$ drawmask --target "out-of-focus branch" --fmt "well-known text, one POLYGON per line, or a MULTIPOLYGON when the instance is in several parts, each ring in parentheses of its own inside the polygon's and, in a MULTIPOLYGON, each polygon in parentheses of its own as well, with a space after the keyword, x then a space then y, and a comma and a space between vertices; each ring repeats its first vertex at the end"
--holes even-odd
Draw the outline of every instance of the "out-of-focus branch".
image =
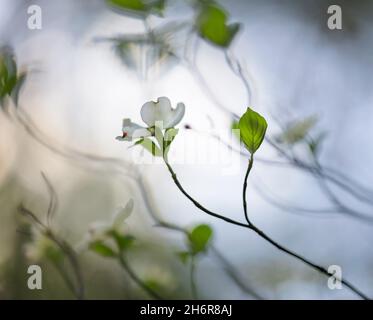
MULTIPOLYGON (((156 206, 152 200, 151 193, 147 188, 143 178, 141 177, 136 181, 140 192, 147 210, 150 215, 156 222, 158 226, 181 233, 186 236, 188 236, 189 232, 187 229, 180 226, 176 224, 163 220, 155 208, 156 206)), ((224 255, 215 245, 211 245, 211 250, 217 260, 221 266, 227 273, 227 274, 235 283, 244 292, 256 299, 263 299, 256 291, 246 284, 240 277, 238 272, 235 268, 224 255)))
POLYGON ((124 270, 125 270, 133 281, 147 293, 148 295, 154 299, 159 300, 163 300, 163 299, 160 295, 147 285, 141 280, 130 266, 127 261, 123 255, 123 253, 119 253, 118 258, 119 261, 124 270))
POLYGON ((33 212, 25 207, 21 203, 18 210, 21 214, 27 217, 38 227, 39 231, 43 235, 53 242, 62 251, 69 261, 74 273, 76 280, 75 282, 71 280, 66 272, 62 268, 58 267, 57 269, 60 273, 62 277, 65 281, 67 285, 78 299, 84 299, 84 283, 79 261, 76 253, 70 244, 56 234, 51 227, 51 220, 53 212, 56 208, 55 203, 57 202, 57 198, 56 194, 52 185, 49 181, 44 173, 42 173, 43 178, 48 188, 50 195, 50 199, 49 206, 47 212, 47 224, 45 224, 33 212))

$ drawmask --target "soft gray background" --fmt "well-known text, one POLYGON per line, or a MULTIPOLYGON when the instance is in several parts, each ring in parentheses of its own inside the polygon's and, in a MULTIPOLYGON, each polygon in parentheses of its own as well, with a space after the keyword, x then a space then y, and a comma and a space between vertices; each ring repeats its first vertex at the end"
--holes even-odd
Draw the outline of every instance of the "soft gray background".
MULTIPOLYGON (((173 103, 184 101, 187 109, 185 121, 202 130, 209 130, 208 114, 218 129, 229 125, 229 120, 215 107, 187 69, 182 66, 175 67, 161 77, 152 76, 148 81, 141 81, 123 66, 107 44, 93 42, 94 37, 144 30, 140 22, 116 14, 107 9, 101 1, 24 1, 0 0, 0 38, 14 47, 20 64, 31 66, 35 71, 28 80, 20 102, 40 128, 56 142, 105 156, 125 158, 126 147, 113 138, 120 133, 121 119, 128 116, 140 121, 138 112, 143 102, 166 94, 173 103), (35 2, 43 9, 43 30, 28 31, 26 7, 35 2)), ((269 135, 278 133, 277 126, 270 116, 285 120, 315 114, 320 115, 319 129, 328 131, 328 137, 323 147, 322 162, 347 173, 373 189, 372 150, 373 96, 372 84, 373 70, 372 24, 373 3, 369 1, 338 1, 343 10, 343 31, 330 31, 326 25, 329 1, 224 1, 234 20, 242 22, 244 26, 232 48, 239 58, 244 60, 253 80, 254 95, 252 103, 269 121, 269 135)), ((170 243, 175 247, 183 245, 178 235, 153 227, 136 189, 128 180, 99 173, 93 173, 60 158, 39 145, 1 116, 0 121, 0 176, 1 190, 0 235, 0 263, 13 254, 14 226, 14 205, 21 197, 34 204, 45 200, 45 189, 38 173, 43 169, 53 182, 60 196, 59 227, 76 242, 91 221, 107 219, 117 205, 123 204, 132 196, 136 201, 136 210, 129 223, 131 228, 156 241, 170 243)), ((217 244, 240 270, 248 282, 267 298, 294 298, 298 299, 357 298, 346 289, 332 291, 327 288, 326 278, 278 251, 252 234, 208 217, 193 207, 178 191, 162 165, 142 166, 155 204, 166 218, 184 225, 207 221, 214 227, 217 244)), ((344 276, 373 297, 372 262, 372 225, 340 216, 322 217, 313 215, 303 216, 282 211, 266 203, 255 191, 255 185, 250 185, 248 197, 249 209, 253 221, 280 242, 323 265, 340 264, 344 276)), ((189 164, 175 165, 181 181, 192 194, 208 207, 242 220, 241 189, 245 165, 235 174, 224 175, 220 164, 189 164)), ((263 183, 275 196, 300 206, 321 208, 326 200, 311 177, 294 170, 257 163, 250 181, 263 183)), ((234 112, 241 113, 246 109, 246 95, 242 85, 226 66, 221 52, 203 43, 198 58, 198 64, 217 97, 234 112)), ((198 275, 201 291, 205 297, 238 299, 247 297, 221 272, 212 259, 206 258, 201 263, 198 275)), ((185 18, 191 15, 178 1, 172 1, 167 16, 185 18)), ((275 156, 265 145, 258 154, 263 157, 275 156)), ((150 265, 156 270, 169 268, 155 259, 150 265)), ((185 138, 196 139, 196 133, 185 132, 185 138)), ((176 158, 179 152, 180 142, 173 151, 176 158)), ((155 25, 161 21, 155 18, 151 21, 155 25)), ((209 138, 197 135, 199 140, 209 138)), ((192 148, 188 152, 200 152, 192 148)))

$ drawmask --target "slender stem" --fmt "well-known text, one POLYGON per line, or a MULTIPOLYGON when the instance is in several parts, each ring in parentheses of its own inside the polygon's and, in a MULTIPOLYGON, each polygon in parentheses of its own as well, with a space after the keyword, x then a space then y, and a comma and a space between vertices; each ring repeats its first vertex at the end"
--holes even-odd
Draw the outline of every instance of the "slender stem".
POLYGON ((74 288, 74 292, 78 300, 84 300, 84 295, 85 297, 84 290, 85 292, 84 285, 83 276, 81 270, 79 261, 76 255, 76 253, 67 242, 58 238, 52 231, 53 230, 48 229, 45 234, 50 239, 64 252, 68 259, 73 269, 76 278, 77 284, 74 288))
MULTIPOLYGON (((207 209, 198 202, 186 192, 178 180, 176 174, 173 170, 171 166, 168 162, 166 158, 164 158, 165 163, 171 175, 174 182, 179 189, 196 207, 208 214, 232 224, 240 226, 251 230, 258 234, 260 237, 281 251, 293 257, 309 266, 323 274, 329 277, 335 274, 331 273, 325 268, 312 262, 304 257, 290 250, 276 242, 261 230, 254 225, 253 223, 245 224, 211 211, 207 209)), ((348 281, 343 279, 340 279, 341 282, 359 296, 365 300, 369 300, 369 297, 363 293, 348 281)))
POLYGON ((196 207, 208 214, 217 218, 225 221, 229 223, 243 227, 249 227, 246 224, 229 218, 209 210, 203 206, 187 193, 182 186, 177 178, 176 174, 173 170, 171 166, 165 158, 165 163, 171 175, 174 182, 179 189, 196 207))
MULTIPOLYGON (((330 274, 325 268, 317 265, 309 261, 303 257, 294 252, 289 250, 273 240, 262 231, 250 222, 248 217, 246 197, 247 184, 247 180, 253 165, 254 158, 252 153, 251 155, 247 171, 245 177, 243 187, 243 206, 246 220, 253 231, 257 233, 261 237, 273 245, 280 250, 296 258, 318 270, 323 273, 330 274)), ((353 290, 355 293, 357 289, 348 282, 344 284, 353 290)), ((359 295, 365 295, 360 292, 359 295)), ((366 298, 368 297, 364 297, 364 299, 366 298)))
MULTIPOLYGON (((262 300, 263 298, 258 294, 240 278, 238 271, 235 268, 230 262, 216 246, 210 245, 211 251, 224 270, 226 271, 228 275, 236 284, 241 290, 255 298, 262 300)), ((155 210, 155 205, 150 202, 150 191, 146 190, 145 185, 143 181, 141 175, 138 180, 136 180, 138 186, 141 194, 144 200, 145 205, 151 217, 157 222, 158 226, 162 227, 166 229, 176 231, 181 233, 186 236, 188 236, 189 232, 187 229, 173 223, 163 220, 155 210)))
POLYGON ((249 226, 251 223, 248 216, 247 208, 246 193, 247 187, 247 183, 248 177, 250 173, 253 166, 254 158, 252 153, 249 160, 249 162, 248 167, 245 176, 243 186, 243 206, 245 218, 249 226))
POLYGON ((244 71, 240 62, 235 58, 233 54, 228 52, 229 51, 225 51, 225 59, 229 67, 232 71, 241 81, 245 88, 247 95, 247 104, 250 106, 252 102, 252 91, 250 83, 248 78, 245 76, 244 71))
POLYGON ((65 271, 61 266, 61 265, 56 262, 52 261, 51 261, 54 266, 59 273, 62 278, 65 282, 70 291, 75 295, 75 287, 73 283, 66 272, 65 271))
POLYGON ((128 264, 122 253, 121 253, 119 254, 118 255, 118 259, 120 263, 123 268, 129 275, 134 282, 146 292, 154 299, 159 300, 163 300, 163 298, 156 292, 144 283, 136 274, 128 264))
MULTIPOLYGON (((334 276, 334 274, 330 272, 324 267, 321 266, 314 263, 302 256, 286 248, 275 241, 266 234, 261 230, 255 226, 256 225, 251 224, 250 229, 254 231, 256 233, 262 238, 274 246, 281 251, 288 254, 293 257, 301 261, 307 265, 313 268, 326 275, 327 276, 334 276)), ((339 279, 342 283, 343 284, 363 299, 366 300, 370 300, 370 298, 358 289, 348 281, 343 279, 339 279)))
POLYGON ((239 276, 237 271, 235 270, 233 265, 231 263, 215 246, 211 245, 211 250, 219 261, 221 262, 224 267, 224 268, 227 273, 240 289, 250 295, 256 299, 261 300, 265 299, 264 298, 256 292, 252 290, 253 289, 248 286, 247 286, 244 280, 239 276))
POLYGON ((190 279, 192 295, 194 300, 198 300, 198 294, 196 278, 196 264, 195 257, 193 256, 191 257, 190 270, 190 279))
POLYGON ((18 208, 19 212, 31 218, 34 223, 38 226, 39 230, 43 234, 60 248, 62 252, 66 255, 72 267, 76 277, 77 282, 77 286, 73 285, 73 287, 70 279, 65 277, 61 272, 61 270, 58 270, 65 281, 67 285, 72 291, 78 299, 83 300, 84 298, 84 284, 83 277, 81 271, 80 265, 75 252, 67 242, 61 239, 55 234, 51 228, 46 225, 31 211, 26 208, 21 204, 18 208))

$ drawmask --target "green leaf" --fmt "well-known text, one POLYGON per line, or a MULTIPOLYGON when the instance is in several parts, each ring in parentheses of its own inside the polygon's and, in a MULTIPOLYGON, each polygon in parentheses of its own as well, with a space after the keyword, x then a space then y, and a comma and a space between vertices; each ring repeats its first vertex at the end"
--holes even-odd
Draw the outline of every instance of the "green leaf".
POLYGON ((115 6, 121 9, 126 10, 142 11, 146 11, 146 7, 143 1, 139 0, 107 0, 108 4, 111 5, 115 6))
POLYGON ((56 264, 60 264, 64 260, 64 256, 63 252, 59 248, 52 244, 46 248, 45 251, 45 256, 52 262, 56 264))
POLYGON ((205 251, 213 233, 212 228, 205 224, 202 224, 197 226, 193 229, 189 235, 189 239, 191 248, 191 251, 195 254, 205 251))
POLYGON ((316 124, 318 120, 317 116, 313 115, 302 120, 289 124, 282 134, 276 138, 277 141, 281 143, 286 143, 290 145, 296 144, 297 143, 305 139, 309 132, 316 124))
POLYGON ((313 157, 317 157, 319 154, 322 142, 323 142, 327 135, 326 131, 321 133, 314 139, 310 139, 312 140, 308 143, 311 153, 315 156, 313 157))
POLYGON ((249 108, 247 110, 242 116, 239 121, 240 136, 246 147, 251 154, 254 154, 259 148, 265 136, 266 131, 267 127, 267 123, 265 119, 261 115, 249 108))
POLYGON ((11 95, 16 105, 18 105, 19 96, 20 92, 23 87, 24 84, 26 80, 27 74, 24 72, 18 76, 18 77, 15 85, 12 90, 11 95))
POLYGON ((182 252, 177 252, 177 255, 180 260, 183 264, 186 264, 188 261, 190 257, 190 252, 186 251, 180 251, 182 252))
POLYGON ((144 283, 146 286, 147 287, 153 290, 153 291, 157 291, 162 290, 162 284, 156 279, 151 279, 153 278, 144 280, 144 283))
POLYGON ((90 244, 89 248, 96 253, 104 257, 115 257, 116 255, 116 253, 108 246, 102 242, 100 241, 95 241, 90 244))
POLYGON ((228 47, 241 26, 238 23, 227 25, 227 20, 228 16, 225 10, 216 4, 212 3, 201 5, 201 10, 197 18, 197 28, 199 33, 201 37, 214 44, 221 47, 228 47))
POLYGON ((162 156, 162 152, 158 146, 156 145, 154 141, 148 138, 143 138, 145 139, 139 140, 141 141, 137 144, 140 145, 154 156, 162 156))
POLYGON ((13 98, 16 103, 18 98, 18 93, 24 81, 25 77, 25 73, 18 75, 17 65, 11 48, 7 47, 2 47, 0 50, 0 101, 6 96, 14 97, 13 98))
POLYGON ((179 131, 179 129, 173 128, 170 128, 166 129, 165 133, 164 140, 171 143, 174 139, 178 133, 179 131))
POLYGON ((170 147, 172 143, 179 131, 179 129, 171 128, 167 128, 169 129, 166 129, 164 137, 164 151, 165 155, 167 155, 170 149, 170 147))
POLYGON ((156 14, 160 16, 163 16, 163 13, 165 9, 166 4, 166 0, 156 0, 158 1, 154 1, 151 3, 150 10, 153 14, 156 14))
POLYGON ((141 139, 135 142, 131 147, 141 144, 144 142, 144 138, 141 138, 141 139))
POLYGON ((152 13, 159 15, 163 15, 163 11, 165 7, 165 0, 107 0, 108 5, 125 12, 133 13, 137 14, 141 16, 145 16, 152 13))
POLYGON ((129 235, 122 235, 115 231, 111 234, 115 241, 117 245, 121 252, 122 251, 127 250, 132 247, 133 244, 135 239, 133 236, 129 235))

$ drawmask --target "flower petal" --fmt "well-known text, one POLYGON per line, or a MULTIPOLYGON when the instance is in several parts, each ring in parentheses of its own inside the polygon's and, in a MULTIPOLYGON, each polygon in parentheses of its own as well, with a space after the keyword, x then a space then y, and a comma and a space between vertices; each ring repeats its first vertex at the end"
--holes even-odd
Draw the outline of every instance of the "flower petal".
POLYGON ((172 109, 170 101, 167 97, 159 97, 156 102, 151 101, 144 104, 141 109, 141 116, 144 122, 150 127, 156 126, 156 123, 161 122, 162 128, 166 129, 174 126, 180 122, 185 113, 185 107, 183 103, 178 103, 176 110, 172 109))
POLYGON ((134 202, 133 199, 130 199, 127 203, 125 207, 120 207, 117 211, 113 219, 113 227, 116 229, 118 229, 123 223, 131 214, 133 210, 134 206, 134 202))
POLYGON ((168 115, 172 110, 170 100, 166 97, 159 97, 156 102, 152 101, 147 102, 142 106, 141 111, 141 116, 144 122, 150 127, 154 126, 156 122, 160 121, 165 122, 165 120, 167 120, 168 115))
POLYGON ((169 128, 176 126, 181 121, 185 114, 185 107, 184 103, 178 103, 176 109, 172 111, 172 117, 169 122, 167 126, 164 127, 169 128))
POLYGON ((121 136, 117 136, 116 139, 120 141, 131 141, 134 139, 150 136, 151 134, 147 129, 137 124, 132 122, 129 118, 124 118, 122 123, 122 127, 123 135, 121 136))

